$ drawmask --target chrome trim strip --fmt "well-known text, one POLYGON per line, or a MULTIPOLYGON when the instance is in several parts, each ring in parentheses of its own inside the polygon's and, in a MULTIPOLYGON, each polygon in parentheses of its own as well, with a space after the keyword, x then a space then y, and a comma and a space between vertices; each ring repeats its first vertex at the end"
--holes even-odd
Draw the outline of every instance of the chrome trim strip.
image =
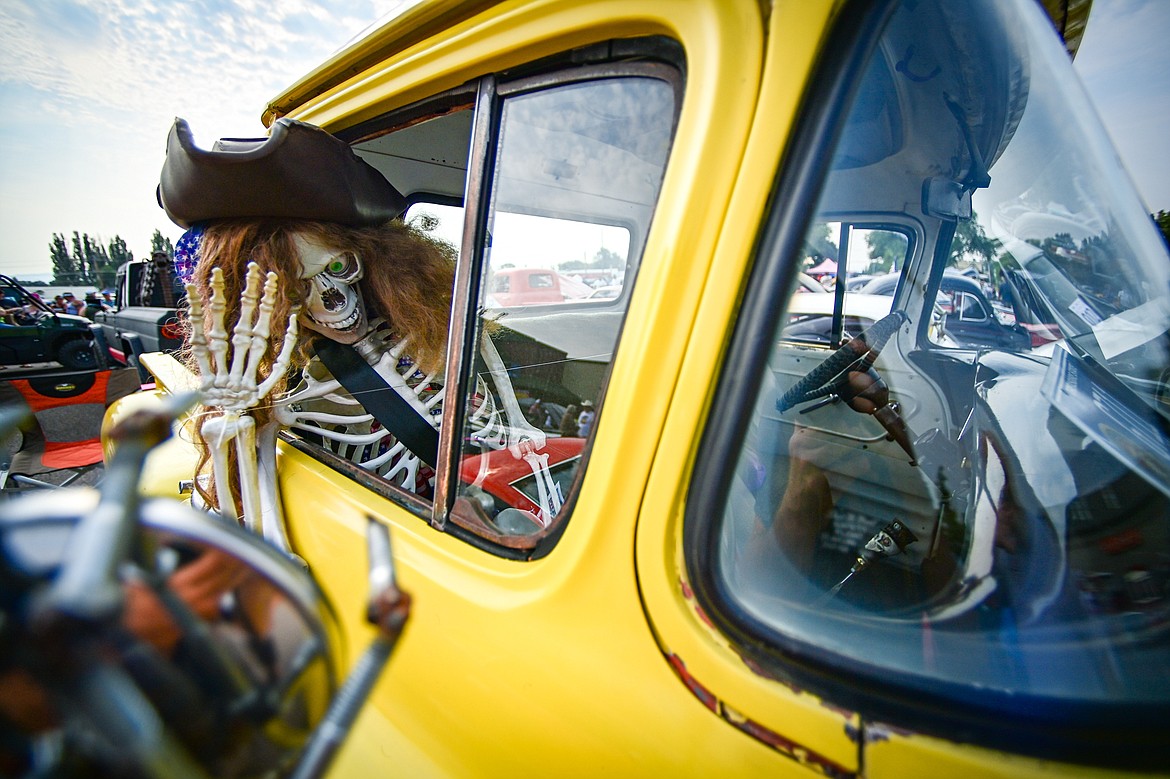
POLYGON ((465 331, 476 315, 479 286, 478 274, 473 274, 482 256, 488 207, 487 198, 491 171, 495 159, 493 138, 498 119, 495 77, 488 75, 479 80, 465 191, 463 235, 455 278, 449 327, 445 384, 448 389, 439 435, 439 448, 431 526, 443 531, 455 497, 456 474, 465 410, 464 394, 457 395, 451 390, 461 388, 474 358, 480 330, 477 324, 472 324, 473 338, 465 338, 465 331))

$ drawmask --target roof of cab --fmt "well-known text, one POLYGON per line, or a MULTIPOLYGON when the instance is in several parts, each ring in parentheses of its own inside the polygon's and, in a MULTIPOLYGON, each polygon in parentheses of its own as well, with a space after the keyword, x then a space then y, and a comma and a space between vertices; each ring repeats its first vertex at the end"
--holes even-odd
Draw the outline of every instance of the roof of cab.
MULTIPOLYGON (((455 25, 496 4, 499 0, 406 0, 403 4, 369 27, 322 64, 285 89, 269 102, 261 116, 264 126, 270 127, 275 120, 374 65, 414 45, 439 31, 455 25)), ((1088 21, 1092 0, 1038 0, 1053 21, 1071 56, 1075 56, 1088 21)))
POLYGON ((269 102, 260 119, 266 127, 306 102, 322 94, 372 66, 404 50, 441 30, 452 26, 495 4, 497 0, 417 0, 391 12, 361 33, 326 61, 288 87, 269 102))

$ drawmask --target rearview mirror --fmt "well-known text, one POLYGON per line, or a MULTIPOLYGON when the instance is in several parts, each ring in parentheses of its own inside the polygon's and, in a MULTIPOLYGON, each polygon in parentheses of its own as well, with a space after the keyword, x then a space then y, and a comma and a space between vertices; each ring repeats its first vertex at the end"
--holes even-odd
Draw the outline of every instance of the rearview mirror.
POLYGON ((929 177, 923 183, 922 207, 925 214, 948 221, 969 221, 972 217, 972 208, 971 193, 962 183, 940 177, 929 177))

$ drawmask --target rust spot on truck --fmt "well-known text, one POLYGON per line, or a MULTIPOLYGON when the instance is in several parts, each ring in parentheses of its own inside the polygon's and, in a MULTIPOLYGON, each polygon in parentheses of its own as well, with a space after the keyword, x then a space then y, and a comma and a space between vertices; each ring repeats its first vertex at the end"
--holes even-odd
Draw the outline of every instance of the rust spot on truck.
POLYGON ((855 772, 816 752, 745 716, 719 699, 715 694, 693 676, 687 669, 685 662, 675 653, 667 653, 667 660, 685 685, 700 701, 707 708, 720 716, 727 722, 746 734, 806 767, 833 779, 855 779, 855 772))

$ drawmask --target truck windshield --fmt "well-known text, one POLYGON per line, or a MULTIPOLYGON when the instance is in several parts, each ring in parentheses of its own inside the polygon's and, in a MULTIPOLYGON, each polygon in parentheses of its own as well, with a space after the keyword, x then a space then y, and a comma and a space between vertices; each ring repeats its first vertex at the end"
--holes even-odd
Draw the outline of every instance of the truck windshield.
MULTIPOLYGON (((845 251, 845 237, 817 244, 852 273, 887 273, 894 306, 862 348, 790 339, 791 316, 809 307, 801 298, 749 285, 748 300, 785 300, 787 308, 770 333, 739 334, 730 359, 768 343, 768 358, 747 397, 728 400, 743 427, 713 444, 710 460, 738 462, 710 492, 717 504, 693 509, 690 567, 708 608, 751 638, 744 651, 790 674, 794 654, 823 673, 817 679, 858 680, 856 694, 878 708, 889 701, 932 700, 932 714, 914 725, 928 731, 938 712, 984 712, 970 725, 1009 741, 1014 729, 1063 726, 1118 743, 1144 731, 1139 711, 1170 707, 1170 435, 1170 256, 1123 170, 1039 4, 1027 0, 956 3, 902 2, 890 17, 843 120, 805 245, 824 238, 824 224, 889 224, 911 237, 894 253, 872 240, 845 251), (982 320, 1011 337, 975 340, 961 309, 934 317, 939 292, 958 288, 957 275, 990 315, 982 320)), ((820 255, 788 258, 765 245, 758 263, 816 263, 820 255)), ((907 707, 891 705, 881 716, 904 716, 907 707)), ((847 314, 854 290, 841 292, 847 314)))

